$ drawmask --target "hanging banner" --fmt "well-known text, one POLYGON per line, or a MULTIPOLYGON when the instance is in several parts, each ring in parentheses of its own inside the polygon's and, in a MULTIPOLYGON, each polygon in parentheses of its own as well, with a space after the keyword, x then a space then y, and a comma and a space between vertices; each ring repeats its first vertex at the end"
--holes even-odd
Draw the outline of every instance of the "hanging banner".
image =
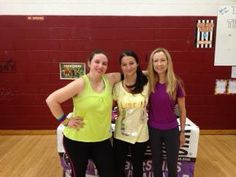
POLYGON ((212 48, 213 46, 213 34, 214 24, 214 20, 198 20, 197 22, 197 26, 196 43, 196 47, 199 48, 212 48))

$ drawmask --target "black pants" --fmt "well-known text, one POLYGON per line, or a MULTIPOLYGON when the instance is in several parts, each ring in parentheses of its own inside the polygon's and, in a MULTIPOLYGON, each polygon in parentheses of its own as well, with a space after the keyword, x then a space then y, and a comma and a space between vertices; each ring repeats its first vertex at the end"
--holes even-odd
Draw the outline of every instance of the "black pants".
POLYGON ((131 156, 131 160, 133 167, 133 177, 143 177, 143 170, 144 152, 145 152, 147 143, 146 142, 142 143, 138 143, 132 144, 119 140, 114 138, 113 147, 115 163, 115 177, 125 177, 125 166, 127 158, 128 153, 130 152, 131 156))
POLYGON ((75 177, 85 177, 87 165, 88 163, 88 159, 92 159, 98 171, 100 177, 113 177, 114 175, 114 164, 113 153, 111 143, 109 139, 101 142, 88 143, 75 141, 69 139, 64 136, 63 141, 64 146, 65 150, 69 157, 72 165, 72 176, 75 177))
POLYGON ((151 145, 152 157, 152 162, 153 160, 152 166, 154 174, 154 177, 163 177, 162 165, 163 163, 162 147, 162 143, 164 142, 166 149, 167 155, 167 159, 168 177, 177 177, 177 166, 179 147, 179 132, 178 127, 168 130, 162 130, 156 129, 149 127, 149 132, 151 145))

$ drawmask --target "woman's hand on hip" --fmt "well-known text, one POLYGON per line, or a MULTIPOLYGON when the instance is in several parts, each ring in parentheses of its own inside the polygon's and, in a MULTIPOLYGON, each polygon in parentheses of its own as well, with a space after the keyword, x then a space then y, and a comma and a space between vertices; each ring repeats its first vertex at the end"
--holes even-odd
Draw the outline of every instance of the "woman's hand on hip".
POLYGON ((83 118, 82 118, 78 116, 74 117, 70 118, 70 119, 67 125, 69 127, 74 128, 78 130, 81 128, 83 128, 84 124, 83 118))

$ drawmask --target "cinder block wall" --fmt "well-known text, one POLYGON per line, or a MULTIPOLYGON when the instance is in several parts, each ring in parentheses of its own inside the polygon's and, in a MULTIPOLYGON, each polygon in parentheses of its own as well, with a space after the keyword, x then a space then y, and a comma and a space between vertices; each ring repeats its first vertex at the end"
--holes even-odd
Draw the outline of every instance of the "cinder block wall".
MULTIPOLYGON (((201 16, 168 16, 150 17, 108 16, 41 16, 41 18, 34 20, 28 16, 19 16, 15 15, 9 16, 2 15, 0 19, 0 63, 1 67, 0 78, 0 114, 1 120, 0 129, 54 129, 58 124, 51 115, 45 103, 45 98, 54 90, 64 85, 70 81, 60 80, 59 73, 59 62, 86 62, 89 53, 96 48, 100 48, 105 50, 109 56, 110 61, 108 72, 119 71, 118 56, 123 49, 133 49, 138 53, 141 59, 141 65, 142 69, 146 68, 150 52, 157 47, 164 47, 170 50, 173 57, 175 69, 184 82, 187 94, 186 100, 188 117, 203 129, 235 129, 236 101, 236 97, 232 95, 214 95, 215 79, 228 79, 231 72, 231 67, 214 67, 214 48, 196 48, 195 43, 196 23, 198 19, 213 19, 216 24, 216 16, 207 17, 201 16)), ((67 101, 64 105, 66 111, 71 111, 71 101, 67 101)))

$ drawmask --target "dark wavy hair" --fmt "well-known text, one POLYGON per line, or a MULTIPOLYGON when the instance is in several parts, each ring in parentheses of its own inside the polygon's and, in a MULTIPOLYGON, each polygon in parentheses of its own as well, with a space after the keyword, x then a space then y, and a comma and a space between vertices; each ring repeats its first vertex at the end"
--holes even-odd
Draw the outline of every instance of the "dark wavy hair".
MULTIPOLYGON (((140 67, 140 65, 138 65, 137 69, 136 73, 137 75, 135 84, 131 86, 133 88, 131 92, 133 94, 142 93, 144 86, 148 83, 148 79, 147 78, 143 73, 140 67)), ((137 63, 138 64, 139 64, 139 59, 137 55, 134 51, 130 50, 125 50, 120 54, 119 58, 119 62, 121 66, 121 61, 124 56, 129 56, 134 58, 137 63)), ((124 75, 122 72, 121 76, 121 80, 124 80, 124 75)))

